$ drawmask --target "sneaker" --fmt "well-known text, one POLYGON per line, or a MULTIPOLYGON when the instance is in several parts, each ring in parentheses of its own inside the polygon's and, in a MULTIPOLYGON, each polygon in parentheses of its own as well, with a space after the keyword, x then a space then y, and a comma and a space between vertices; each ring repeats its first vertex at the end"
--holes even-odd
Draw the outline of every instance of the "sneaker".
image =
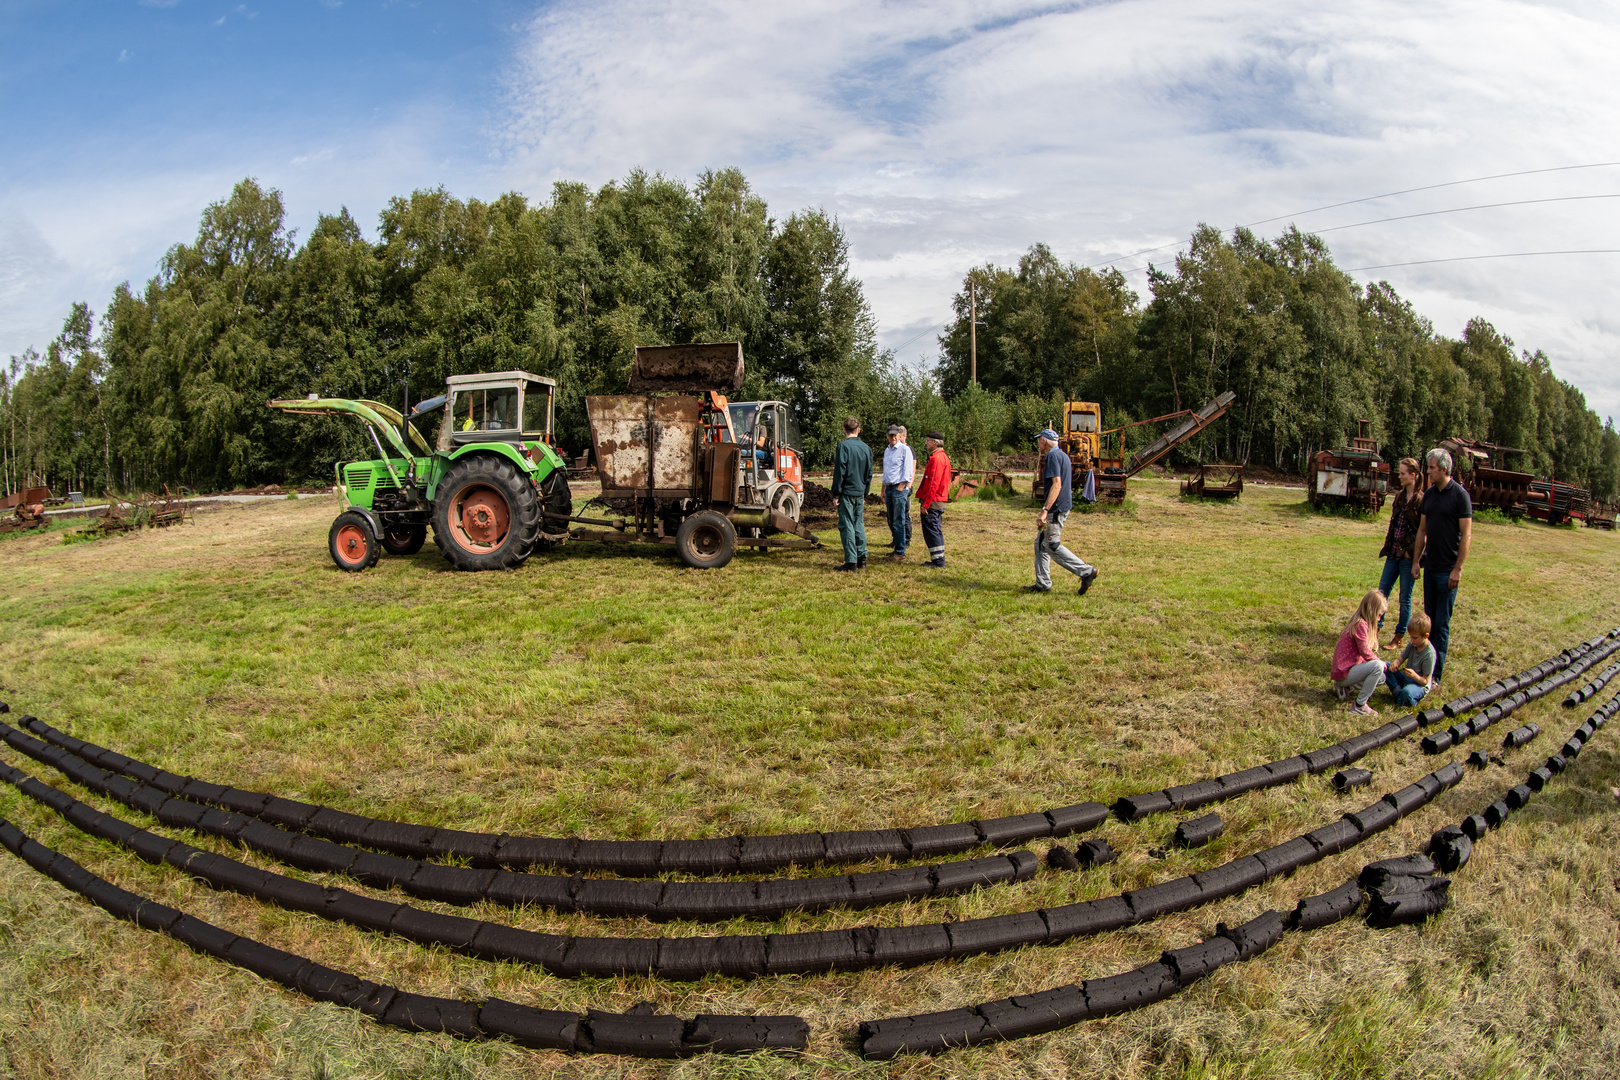
POLYGON ((1050 593, 1051 587, 1044 587, 1037 585, 1027 585, 1023 587, 1023 591, 1034 593, 1050 593))
POLYGON ((1349 712, 1355 715, 1368 716, 1377 716, 1377 711, 1368 704, 1356 703, 1352 703, 1349 708, 1349 712))
POLYGON ((856 563, 844 563, 834 568, 835 572, 852 572, 856 571, 861 567, 856 563))
POLYGON ((1081 582, 1078 591, 1078 595, 1084 596, 1095 581, 1101 572, 1094 567, 1090 572, 1081 578, 1081 582))

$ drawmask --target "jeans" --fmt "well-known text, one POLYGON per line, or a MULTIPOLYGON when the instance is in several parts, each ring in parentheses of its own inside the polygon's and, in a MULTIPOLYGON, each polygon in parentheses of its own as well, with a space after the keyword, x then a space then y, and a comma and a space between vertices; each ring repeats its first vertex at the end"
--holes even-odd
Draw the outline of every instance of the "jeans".
POLYGON ((910 489, 891 485, 885 488, 884 496, 888 527, 891 532, 894 550, 897 555, 905 555, 911 536, 911 521, 909 513, 910 489))
POLYGON ((1436 662, 1433 679, 1438 682, 1443 675, 1449 642, 1449 625, 1458 590, 1449 586, 1449 578, 1452 568, 1448 567, 1441 570, 1424 569, 1423 575, 1424 597, 1424 609, 1431 621, 1429 638, 1436 651, 1436 662))
POLYGON ((1344 679, 1336 681, 1334 686, 1347 691, 1356 691, 1356 704, 1364 705, 1370 700, 1376 688, 1382 680, 1384 669, 1383 661, 1375 659, 1356 664, 1347 673, 1344 679))
POLYGON ((921 515, 921 528, 931 561, 943 566, 945 559, 945 547, 942 526, 942 503, 934 503, 931 508, 924 511, 921 515))
MULTIPOLYGON (((1386 557, 1378 589, 1388 600, 1396 580, 1400 582, 1399 611, 1398 623, 1394 632, 1398 635, 1404 634, 1408 627, 1411 608, 1411 599, 1414 583, 1410 558, 1399 558, 1392 556, 1386 557)), ((1378 627, 1381 631, 1383 625, 1383 619, 1381 616, 1378 627)))
POLYGON ((860 495, 839 495, 838 500, 838 526, 846 564, 853 564, 867 556, 866 536, 864 525, 864 497, 860 495))
POLYGON ((1095 569, 1062 545, 1062 530, 1069 512, 1049 512, 1047 525, 1037 533, 1035 540, 1035 558, 1034 562, 1036 585, 1043 589, 1050 589, 1052 585, 1049 569, 1050 561, 1056 561, 1059 566, 1084 579, 1095 569))
POLYGON ((1405 706, 1414 706, 1427 695, 1429 688, 1395 670, 1390 670, 1385 677, 1385 682, 1398 704, 1405 706))

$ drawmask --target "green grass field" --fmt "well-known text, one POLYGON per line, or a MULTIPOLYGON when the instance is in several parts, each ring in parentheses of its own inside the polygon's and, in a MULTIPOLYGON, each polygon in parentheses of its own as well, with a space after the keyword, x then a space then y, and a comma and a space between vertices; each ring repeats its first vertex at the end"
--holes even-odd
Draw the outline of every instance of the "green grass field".
MULTIPOLYGON (((1083 600, 1062 572, 1051 595, 1029 596, 1034 518, 1022 499, 954 504, 946 514, 948 569, 877 562, 863 575, 836 574, 836 530, 821 522, 824 551, 741 554, 721 572, 687 571, 668 551, 573 544, 511 573, 455 574, 432 549, 352 577, 334 570, 325 549, 333 498, 199 513, 193 525, 67 546, 56 532, 0 545, 0 699, 72 733, 173 770, 369 814, 484 831, 633 839, 899 826, 1011 814, 1186 782, 1293 754, 1377 725, 1343 712, 1325 679, 1332 642, 1363 591, 1377 584, 1383 523, 1310 513, 1299 490, 1252 486, 1237 504, 1183 502, 1171 483, 1133 481, 1131 511, 1073 516, 1066 542, 1103 573, 1083 600)), ((648 999, 662 1011, 798 1013, 812 1024, 807 1054, 662 1063, 573 1056, 382 1029, 358 1014, 311 1002, 109 917, 0 852, 0 1077, 894 1076, 1355 1077, 1608 1076, 1620 1069, 1620 806, 1619 730, 1602 732, 1569 772, 1483 844, 1452 885, 1452 909, 1426 926, 1372 932, 1357 919, 1301 936, 1148 1009, 1044 1036, 932 1058, 863 1063, 852 1035, 859 1019, 966 1005, 1129 969, 1229 924, 1337 885, 1367 861, 1417 849, 1433 830, 1485 805, 1553 750, 1582 719, 1547 698, 1515 715, 1545 729, 1525 750, 1500 752, 1500 737, 1475 740, 1504 758, 1367 844, 1227 901, 1097 938, 909 969, 760 980, 565 979, 443 952, 229 896, 88 838, 7 786, 0 814, 116 883, 270 944, 419 992, 620 1011, 648 999)), ((1444 697, 1461 694, 1620 623, 1620 537, 1587 531, 1481 521, 1458 601, 1444 697)), ((1176 816, 1098 829, 1123 855, 1110 866, 899 907, 783 917, 765 932, 978 917, 1102 896, 1205 868, 1309 830, 1439 765, 1408 738, 1369 756, 1373 790, 1339 797, 1321 776, 1219 805, 1227 833, 1201 851, 1164 853, 1176 816)), ((667 924, 483 907, 467 914, 554 932, 639 935, 761 932, 759 923, 667 924)), ((4 760, 56 784, 62 777, 5 749, 4 760)), ((70 787, 81 798, 146 826, 151 820, 70 787)), ((875 557, 887 532, 869 515, 875 557)))

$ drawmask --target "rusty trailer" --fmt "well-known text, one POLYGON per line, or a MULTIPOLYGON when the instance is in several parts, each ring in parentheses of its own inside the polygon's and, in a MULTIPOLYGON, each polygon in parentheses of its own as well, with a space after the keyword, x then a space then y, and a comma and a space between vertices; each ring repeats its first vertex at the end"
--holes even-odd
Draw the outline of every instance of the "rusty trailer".
POLYGON ((1313 456, 1309 481, 1309 501, 1312 506, 1342 505, 1376 513, 1380 508, 1387 489, 1391 471, 1389 464, 1381 460, 1370 432, 1371 420, 1358 420, 1358 434, 1352 441, 1352 446, 1335 451, 1321 451, 1313 456))
POLYGON ((752 424, 748 431, 738 430, 724 392, 740 387, 744 370, 740 343, 638 347, 629 387, 652 392, 586 397, 585 403, 601 490, 600 501, 623 514, 614 518, 572 515, 569 529, 569 539, 610 543, 650 543, 672 545, 685 563, 696 568, 717 568, 729 562, 736 548, 819 548, 820 540, 797 521, 803 493, 798 425, 785 402, 762 402, 736 414, 752 424))
POLYGON ((1233 499, 1242 495, 1244 466, 1240 464, 1227 464, 1207 463, 1199 466, 1196 472, 1183 481, 1180 488, 1182 496, 1193 496, 1202 498, 1233 499))

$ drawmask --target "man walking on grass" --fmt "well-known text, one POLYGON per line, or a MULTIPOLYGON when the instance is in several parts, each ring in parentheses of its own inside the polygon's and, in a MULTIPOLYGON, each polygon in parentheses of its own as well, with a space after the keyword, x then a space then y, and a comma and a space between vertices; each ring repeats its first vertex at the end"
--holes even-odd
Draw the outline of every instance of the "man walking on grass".
POLYGON ((942 508, 949 495, 951 475, 951 463, 943 447, 944 435, 936 430, 926 437, 925 447, 929 455, 924 468, 924 474, 918 489, 918 498, 921 509, 921 527, 930 558, 924 565, 936 568, 945 567, 945 547, 942 526, 942 508))
POLYGON ((893 552, 889 557, 890 561, 904 562, 911 533, 909 506, 911 483, 916 466, 911 449, 904 442, 905 428, 892 424, 887 431, 889 443, 883 454, 882 482, 887 522, 891 532, 893 552))
POLYGON ((834 569, 847 572, 864 569, 867 564, 867 549, 864 525, 864 505, 872 477, 873 458, 871 451, 859 437, 860 423, 856 417, 848 417, 843 424, 847 436, 837 447, 830 488, 838 500, 838 526, 844 554, 844 564, 834 569))
POLYGON ((1100 573, 1061 544, 1063 527, 1072 507, 1072 464, 1067 454, 1058 447, 1059 437, 1053 429, 1044 429, 1038 436, 1042 476, 1046 489, 1044 504, 1037 518, 1038 531, 1035 540, 1035 585, 1025 586, 1026 592, 1049 593, 1053 587, 1048 567, 1053 560, 1080 578, 1079 595, 1084 596, 1100 573))
POLYGON ((1427 452, 1426 463, 1429 486, 1420 503, 1420 517, 1413 548, 1412 564, 1414 577, 1421 575, 1423 583, 1424 609, 1431 622, 1429 637, 1436 654, 1431 689, 1439 685, 1443 675, 1449 642, 1449 625, 1464 564, 1468 558, 1471 541, 1472 509, 1469 494, 1450 478, 1453 462, 1450 453, 1437 447, 1427 452))

